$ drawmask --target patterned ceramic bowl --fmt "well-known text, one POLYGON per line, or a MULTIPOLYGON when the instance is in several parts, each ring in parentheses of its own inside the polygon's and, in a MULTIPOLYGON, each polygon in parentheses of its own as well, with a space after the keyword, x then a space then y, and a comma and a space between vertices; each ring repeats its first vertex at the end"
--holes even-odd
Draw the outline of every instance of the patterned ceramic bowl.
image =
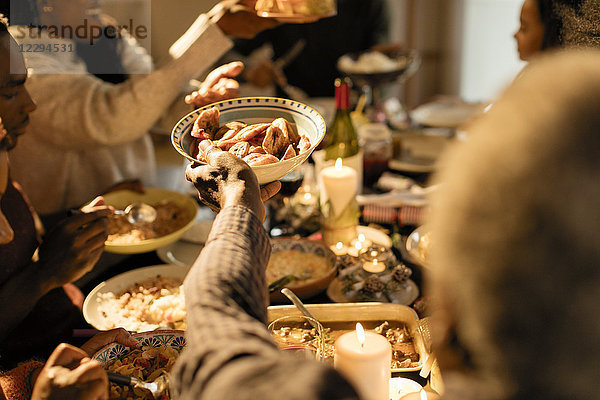
MULTIPOLYGON (((336 275, 337 271, 337 257, 327 246, 319 242, 302 239, 274 239, 272 242, 272 251, 271 258, 268 269, 273 268, 273 261, 278 259, 277 253, 287 252, 286 256, 293 260, 288 264, 300 266, 305 269, 312 262, 317 262, 315 273, 311 275, 309 279, 296 279, 281 286, 291 289, 298 297, 304 299, 309 298, 325 290, 336 275), (303 262, 303 255, 309 255, 318 256, 318 258, 310 258, 303 262)), ((271 302, 285 302, 289 300, 277 290, 271 293, 271 302)), ((302 271, 295 271, 287 270, 283 275, 293 274, 300 275, 305 273, 302 271)), ((284 258, 279 262, 284 262, 284 258)), ((269 276, 269 270, 266 275, 269 276)))
POLYGON ((292 158, 271 164, 252 167, 261 185, 275 181, 280 179, 299 166, 307 159, 323 138, 326 130, 325 122, 321 115, 314 109, 302 103, 288 99, 264 97, 247 97, 217 102, 198 109, 188 114, 179 121, 173 129, 171 137, 172 144, 178 152, 192 162, 198 162, 190 153, 190 149, 193 139, 190 134, 194 123, 199 114, 203 111, 214 106, 218 107, 220 114, 220 126, 236 120, 249 124, 269 122, 277 118, 282 117, 296 124, 299 133, 307 136, 310 140, 311 147, 306 151, 292 158))
MULTIPOLYGON (((131 334, 142 346, 150 346, 155 347, 168 346, 180 351, 185 347, 186 343, 184 335, 184 331, 178 330, 159 330, 155 331, 131 334)), ((98 351, 92 358, 93 359, 97 360, 105 366, 120 358, 128 352, 130 348, 118 343, 111 343, 98 351)))

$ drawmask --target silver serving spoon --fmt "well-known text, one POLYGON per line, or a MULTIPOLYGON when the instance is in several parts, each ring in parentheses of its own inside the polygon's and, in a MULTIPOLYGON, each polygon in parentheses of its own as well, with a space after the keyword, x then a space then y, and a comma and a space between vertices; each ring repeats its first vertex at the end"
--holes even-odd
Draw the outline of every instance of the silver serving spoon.
POLYGON ((144 382, 136 378, 122 375, 112 372, 107 372, 109 381, 119 385, 126 386, 133 388, 141 388, 150 391, 153 397, 158 400, 163 395, 169 396, 169 379, 167 374, 160 375, 157 379, 152 382, 144 382))
POLYGON ((314 328, 318 330, 318 326, 312 320, 318 321, 310 312, 298 297, 291 290, 287 288, 283 288, 280 292, 288 298, 298 309, 302 314, 312 319, 311 321, 309 318, 309 321, 314 328))
POLYGON ((115 210, 112 212, 116 215, 121 215, 125 216, 130 223, 135 224, 150 223, 154 221, 157 216, 157 212, 155 208, 148 204, 141 202, 129 204, 124 210, 115 210))

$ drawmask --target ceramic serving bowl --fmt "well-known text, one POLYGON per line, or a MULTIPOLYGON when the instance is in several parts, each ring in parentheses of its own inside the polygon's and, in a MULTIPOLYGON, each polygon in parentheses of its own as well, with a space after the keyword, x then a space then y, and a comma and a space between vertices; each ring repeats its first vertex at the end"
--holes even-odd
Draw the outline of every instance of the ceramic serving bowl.
POLYGON ((186 194, 164 189, 156 188, 145 188, 145 194, 127 190, 122 190, 109 193, 103 196, 105 204, 113 206, 118 209, 123 209, 128 205, 137 202, 141 202, 153 205, 161 201, 166 200, 175 202, 178 206, 186 211, 189 217, 189 221, 182 227, 166 235, 150 239, 142 240, 129 243, 119 243, 108 241, 105 244, 105 251, 113 253, 124 254, 136 254, 152 251, 178 240, 194 223, 199 208, 197 202, 192 198, 186 194))
MULTIPOLYGON (((104 330, 112 328, 115 316, 105 315, 100 311, 100 305, 103 300, 103 295, 107 293, 113 293, 116 295, 134 284, 139 283, 158 276, 169 278, 174 278, 183 281, 190 267, 184 267, 165 264, 139 268, 119 274, 97 285, 86 297, 83 306, 83 315, 86 321, 95 328, 100 330, 104 330)), ((138 329, 127 329, 133 331, 138 329)))
MULTIPOLYGON (((336 255, 325 245, 319 242, 303 239, 274 239, 272 242, 272 252, 270 264, 267 269, 273 268, 273 260, 277 258, 275 255, 279 252, 290 251, 294 252, 291 258, 295 260, 301 260, 303 255, 307 254, 319 256, 317 261, 322 264, 319 269, 322 273, 317 273, 308 279, 294 280, 282 286, 293 291, 296 295, 302 299, 307 299, 325 290, 337 274, 337 268, 336 255)), ((290 301, 278 290, 270 294, 271 303, 285 302, 290 301)), ((302 275, 303 271, 296 271, 296 275, 302 275)), ((287 273, 291 272, 288 269, 287 273)))
MULTIPOLYGON (((154 331, 137 333, 132 334, 132 337, 138 341, 143 346, 159 347, 164 346, 168 346, 180 351, 185 347, 186 342, 183 330, 158 330, 154 331)), ((112 343, 105 346, 93 355, 92 359, 96 360, 105 366, 120 358, 128 352, 131 349, 119 343, 112 343)))
POLYGON ((220 126, 233 121, 239 121, 249 124, 268 122, 281 117, 286 119, 296 125, 300 134, 306 135, 310 140, 311 145, 308 150, 292 158, 271 164, 252 167, 261 185, 275 181, 280 179, 299 166, 307 159, 323 138, 326 130, 325 122, 320 114, 311 107, 299 102, 287 99, 267 97, 245 97, 214 103, 198 109, 188 114, 179 121, 173 129, 171 137, 172 145, 181 155, 193 162, 201 163, 190 154, 191 145, 194 138, 190 136, 193 124, 202 111, 215 106, 220 110, 220 126))

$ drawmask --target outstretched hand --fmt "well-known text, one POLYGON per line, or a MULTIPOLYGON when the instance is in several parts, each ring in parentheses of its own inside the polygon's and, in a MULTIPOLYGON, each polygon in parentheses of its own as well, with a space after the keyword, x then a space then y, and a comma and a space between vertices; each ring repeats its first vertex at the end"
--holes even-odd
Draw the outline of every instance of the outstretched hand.
POLYGON ((95 335, 81 346, 81 349, 91 357, 92 356, 103 347, 108 344, 115 342, 119 343, 127 347, 135 348, 139 347, 139 342, 133 338, 129 332, 123 328, 118 328, 101 332, 95 335))
POLYGON ((238 76, 244 68, 244 63, 237 61, 219 66, 209 73, 204 81, 198 90, 185 97, 185 102, 198 108, 211 103, 236 97, 239 95, 239 83, 234 78, 238 76))
POLYGON ((265 218, 265 208, 263 202, 275 195, 282 185, 279 181, 269 183, 261 188, 253 171, 244 161, 227 152, 222 151, 208 140, 201 142, 199 148, 204 154, 208 165, 191 165, 187 167, 186 178, 193 183, 199 193, 199 199, 217 213, 224 207, 232 205, 244 205, 253 211, 262 222, 265 218))

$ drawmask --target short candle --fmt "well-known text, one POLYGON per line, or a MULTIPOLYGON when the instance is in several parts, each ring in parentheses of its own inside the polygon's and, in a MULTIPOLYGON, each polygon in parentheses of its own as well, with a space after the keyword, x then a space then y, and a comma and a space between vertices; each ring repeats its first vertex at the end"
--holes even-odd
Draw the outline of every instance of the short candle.
POLYGON ((368 400, 389 400, 389 382, 391 375, 391 346, 387 339, 381 335, 371 332, 365 332, 361 324, 357 324, 357 331, 345 333, 335 341, 334 367, 356 388, 361 399, 368 400))

